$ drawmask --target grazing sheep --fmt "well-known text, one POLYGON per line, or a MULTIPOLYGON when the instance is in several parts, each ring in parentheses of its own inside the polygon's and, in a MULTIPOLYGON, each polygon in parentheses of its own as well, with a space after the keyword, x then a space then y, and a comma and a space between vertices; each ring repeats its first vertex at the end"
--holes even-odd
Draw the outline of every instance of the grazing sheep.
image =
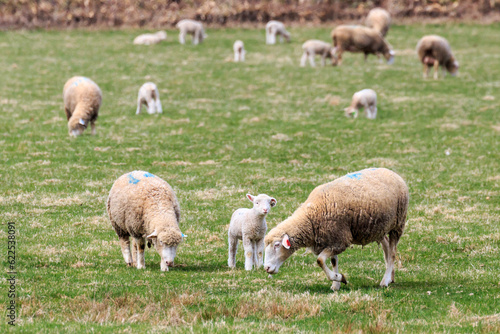
POLYGON ((276 274, 283 262, 299 248, 308 247, 317 257, 317 263, 323 270, 329 280, 333 281, 332 290, 339 290, 340 282, 347 283, 345 276, 338 272, 338 256, 352 244, 365 245, 375 241, 381 244, 385 256, 386 270, 380 285, 386 286, 394 281, 394 264, 396 256, 396 246, 404 230, 409 200, 408 187, 400 176, 386 168, 371 168, 348 174, 333 181, 315 188, 304 203, 287 219, 271 230, 265 238, 265 270, 271 274, 276 274), (325 263, 326 258, 331 258, 333 271, 329 269, 325 263))
POLYGON ((119 238, 122 252, 125 261, 129 266, 136 265, 139 270, 145 268, 144 252, 146 239, 148 240, 148 247, 152 241, 161 257, 161 271, 168 271, 168 267, 173 266, 177 248, 184 236, 179 228, 180 208, 175 193, 168 183, 155 175, 144 171, 134 171, 120 176, 112 186, 107 202, 107 210, 110 221, 119 238), (133 236, 132 254, 131 254, 129 236, 133 236))
POLYGON ((454 77, 458 72, 459 64, 455 59, 451 51, 450 45, 446 39, 440 36, 434 35, 428 35, 421 38, 417 44, 417 50, 418 56, 423 65, 423 74, 424 78, 428 78, 429 66, 434 66, 434 79, 438 79, 438 70, 439 66, 443 66, 443 74, 445 73, 445 69, 454 77))
POLYGON ((390 26, 391 22, 391 18, 389 12, 382 8, 374 8, 369 12, 367 17, 365 21, 366 26, 373 29, 377 31, 384 37, 386 36, 390 26))
POLYGON ((335 51, 333 47, 328 43, 318 40, 309 40, 302 44, 303 54, 301 58, 300 66, 303 67, 306 65, 306 60, 309 59, 310 65, 315 68, 315 63, 314 58, 316 54, 321 55, 322 66, 325 66, 325 59, 329 57, 332 61, 332 65, 336 64, 335 63, 335 51))
POLYGON ((141 110, 142 104, 146 104, 148 114, 162 113, 162 106, 159 97, 159 92, 157 86, 151 82, 147 82, 140 87, 138 95, 137 108, 136 114, 139 114, 141 110))
POLYGON ((365 56, 365 62, 369 54, 383 55, 387 61, 388 64, 392 64, 394 60, 394 52, 390 46, 379 32, 373 29, 361 26, 355 26, 341 25, 334 29, 331 34, 333 40, 333 44, 336 50, 337 59, 336 64, 340 65, 342 61, 342 54, 344 51, 355 52, 363 52, 365 56))
POLYGON ((207 36, 204 31, 202 23, 197 21, 188 19, 185 19, 178 22, 176 26, 180 31, 179 37, 179 41, 181 44, 185 44, 185 37, 187 33, 193 36, 192 43, 196 45, 202 42, 207 36))
POLYGON ((266 25, 266 44, 272 45, 276 43, 276 35, 280 35, 280 40, 281 44, 283 42, 283 38, 285 38, 287 42, 290 42, 290 34, 285 28, 284 24, 281 22, 273 20, 270 20, 266 25))
POLYGON ((244 43, 240 40, 236 40, 233 45, 234 55, 234 61, 237 62, 241 62, 245 61, 245 54, 246 52, 244 48, 244 43))
POLYGON ((264 242, 264 238, 267 228, 265 219, 271 208, 275 206, 277 202, 276 199, 264 194, 260 194, 256 196, 247 193, 247 198, 254 204, 252 209, 244 208, 237 209, 233 214, 231 218, 228 234, 229 251, 228 264, 229 268, 235 268, 238 240, 242 240, 245 254, 245 270, 251 270, 252 267, 259 268, 262 264, 263 260, 264 242))
POLYGON ((134 39, 133 44, 138 45, 148 45, 157 44, 164 40, 166 40, 167 36, 167 35, 165 31, 159 31, 153 34, 143 34, 138 36, 134 39))
POLYGON ((68 80, 65 84, 63 90, 63 96, 65 111, 68 122, 69 135, 75 137, 81 135, 87 127, 89 123, 91 124, 92 134, 96 135, 95 124, 102 101, 102 93, 97 84, 87 77, 75 76, 68 80))
POLYGON ((365 114, 368 119, 375 119, 377 112, 377 95, 375 91, 371 89, 364 89, 357 92, 353 95, 351 104, 348 108, 344 109, 346 117, 348 117, 352 115, 355 119, 358 115, 358 111, 360 108, 364 108, 365 114))

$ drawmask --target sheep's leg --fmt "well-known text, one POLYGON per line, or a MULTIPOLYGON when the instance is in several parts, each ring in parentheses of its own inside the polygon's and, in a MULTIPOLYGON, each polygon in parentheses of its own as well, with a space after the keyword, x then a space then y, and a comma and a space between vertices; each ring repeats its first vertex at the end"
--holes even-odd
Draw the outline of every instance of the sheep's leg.
POLYGON ((315 61, 314 56, 315 58, 315 53, 310 51, 308 52, 309 58, 309 60, 311 67, 315 67, 315 61))
POLYGON ((300 61, 300 65, 301 67, 305 67, 308 56, 307 55, 307 51, 304 51, 303 55, 302 56, 300 61))
POLYGON ((244 237, 243 239, 243 243, 245 258, 245 270, 250 271, 248 270, 252 270, 253 264, 253 252, 252 241, 249 239, 244 237))
POLYGON ((367 62, 368 54, 369 53, 364 53, 364 58, 365 64, 367 62))
POLYGON ((252 241, 253 254, 253 258, 252 260, 254 268, 259 268, 258 261, 258 250, 257 241, 253 240, 255 241, 252 241))
POLYGON ((136 265, 137 261, 137 243, 136 243, 134 238, 132 238, 131 243, 131 253, 133 264, 134 265, 136 265))
POLYGON ((240 61, 243 62, 245 61, 245 50, 241 50, 240 57, 240 61))
POLYGON ((439 75, 439 62, 436 60, 435 59, 434 66, 434 79, 437 80, 439 75))
MULTIPOLYGON (((330 281, 347 283, 347 282, 342 274, 338 273, 338 265, 337 256, 332 254, 331 250, 325 249, 319 255, 317 259, 317 263, 322 269, 325 273, 327 277, 330 281), (333 260, 335 260, 335 264, 334 269, 333 271, 329 269, 325 263, 325 260, 330 257, 332 258, 332 263, 333 265, 333 260)), ((334 289, 338 286, 336 284, 332 284, 332 289, 336 290, 334 289)))
POLYGON ((139 95, 137 105, 136 115, 140 114, 142 105, 142 99, 140 97, 139 95))
POLYGON ((257 254, 256 268, 258 269, 259 268, 263 265, 263 256, 265 247, 264 238, 262 238, 262 239, 258 241, 256 246, 257 254))
POLYGON ((235 51, 234 54, 234 62, 238 62, 239 60, 239 55, 238 51, 235 51))
POLYGON ((91 133, 92 135, 96 135, 95 121, 91 121, 91 133))
POLYGON ((343 51, 340 49, 338 49, 337 62, 335 63, 339 66, 341 65, 342 61, 342 55, 343 51))
POLYGON ((156 102, 152 97, 148 97, 147 102, 147 110, 148 114, 154 114, 156 111, 156 102))
POLYGON ((182 30, 181 30, 179 34, 179 40, 180 44, 185 44, 185 38, 186 32, 182 30))
POLYGON ((135 242, 137 245, 137 269, 144 269, 145 267, 145 252, 144 254, 145 248, 145 243, 144 238, 135 238, 135 242))
POLYGON ((67 118, 68 122, 71 117, 71 111, 67 108, 65 106, 65 111, 67 118))
MULTIPOLYGON (((333 273, 335 274, 339 274, 338 267, 338 259, 337 255, 333 255, 331 258, 331 262, 333 269, 333 273)), ((332 284, 331 289, 335 291, 340 290, 341 284, 341 282, 335 281, 333 281, 332 284)))
POLYGON ((423 64, 423 77, 424 79, 428 78, 429 70, 429 66, 427 64, 423 64))
POLYGON ((324 67, 326 63, 326 54, 322 54, 321 61, 321 65, 324 67))
POLYGON ((386 236, 382 239, 381 244, 384 252, 384 256, 386 264, 386 271, 381 282, 380 281, 380 286, 387 287, 390 283, 394 282, 394 274, 395 250, 395 243, 386 236))
POLYGON ((230 236, 228 238, 229 249, 228 254, 228 266, 231 268, 235 268, 236 260, 236 256, 238 244, 238 239, 230 236))
POLYGON ((122 254, 124 258, 124 259, 128 266, 132 266, 133 264, 133 262, 130 251, 130 241, 129 237, 121 237, 119 238, 122 254))
POLYGON ((157 113, 162 113, 162 107, 161 102, 157 94, 156 101, 156 109, 157 113))
POLYGON ((200 36, 199 37, 200 31, 198 30, 196 30, 193 35, 193 39, 192 42, 194 45, 198 45, 199 44, 199 40, 200 36))

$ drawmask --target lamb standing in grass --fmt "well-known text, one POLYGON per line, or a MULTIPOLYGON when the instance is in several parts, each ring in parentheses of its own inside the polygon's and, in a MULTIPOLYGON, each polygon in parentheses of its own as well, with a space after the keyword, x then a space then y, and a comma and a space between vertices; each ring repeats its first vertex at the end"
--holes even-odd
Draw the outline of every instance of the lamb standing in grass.
POLYGON ((63 96, 65 111, 68 122, 69 135, 75 137, 81 135, 90 123, 93 135, 96 135, 95 124, 102 101, 102 93, 97 84, 87 77, 75 76, 68 80, 65 84, 63 90, 63 96))
POLYGON ((138 45, 148 45, 157 44, 164 40, 166 40, 167 36, 167 35, 165 31, 159 31, 153 34, 143 34, 138 36, 134 39, 133 44, 138 45))
POLYGON ((304 203, 287 219, 271 230, 265 238, 265 270, 271 274, 276 274, 283 262, 299 248, 307 247, 318 256, 317 262, 332 283, 331 289, 338 290, 341 282, 347 283, 345 276, 339 273, 337 256, 353 244, 366 245, 372 242, 380 243, 384 252, 386 266, 386 270, 380 285, 387 286, 394 281, 394 266, 397 244, 404 230, 409 200, 408 187, 400 176, 386 168, 371 168, 352 173, 315 188, 304 203), (333 271, 328 268, 324 261, 331 257, 333 271))
POLYGON ((336 64, 335 63, 335 51, 333 47, 328 43, 318 40, 309 40, 302 44, 303 53, 300 64, 301 67, 305 67, 307 59, 309 59, 310 65, 315 68, 315 62, 314 58, 316 54, 321 55, 322 66, 325 66, 325 59, 329 57, 332 61, 332 65, 336 64))
POLYGON ((390 26, 391 22, 391 18, 389 12, 382 8, 374 8, 369 12, 367 17, 365 21, 366 26, 373 29, 377 31, 384 37, 386 36, 390 26))
POLYGON ((181 44, 185 44, 185 37, 187 33, 193 36, 192 43, 196 45, 202 42, 207 36, 204 31, 202 23, 197 21, 188 19, 185 19, 178 22, 175 26, 180 30, 179 37, 179 41, 181 44))
POLYGON ((357 92, 353 95, 351 105, 344 110, 347 117, 352 116, 355 118, 358 116, 358 112, 360 108, 364 108, 365 114, 368 119, 375 119, 377 114, 377 95, 375 91, 371 89, 364 89, 357 92))
POLYGON ((267 44, 271 45, 276 44, 276 35, 280 35, 280 40, 281 44, 283 42, 283 38, 285 38, 287 42, 290 42, 290 33, 286 30, 284 25, 283 23, 279 21, 271 20, 266 25, 266 44, 267 44))
POLYGON ((233 214, 231 218, 228 234, 229 251, 228 264, 229 268, 235 268, 238 240, 242 240, 245 254, 245 270, 252 270, 252 267, 258 268, 262 265, 263 259, 264 243, 264 239, 267 228, 265 219, 271 208, 275 206, 277 202, 276 199, 264 194, 259 194, 257 197, 247 193, 247 198, 254 204, 252 209, 244 208, 237 209, 233 214))
POLYGON ((244 43, 240 40, 236 40, 233 45, 234 57, 234 61, 237 62, 241 62, 245 61, 245 54, 246 52, 244 48, 244 43))
POLYGON ((162 113, 162 107, 161 102, 159 98, 159 92, 157 87, 153 82, 148 82, 143 84, 139 90, 138 97, 136 114, 140 113, 142 105, 146 104, 148 114, 162 113))
POLYGON ((446 39, 440 36, 434 35, 429 35, 421 38, 417 45, 417 51, 419 58, 423 64, 423 74, 424 78, 428 78, 429 66, 434 66, 434 79, 438 79, 438 70, 439 66, 443 66, 443 74, 445 69, 454 77, 458 72, 459 64, 455 59, 451 51, 451 47, 446 39))
POLYGON ((394 60, 394 52, 392 48, 378 31, 367 27, 359 26, 340 25, 333 30, 331 34, 333 40, 333 44, 336 50, 336 55, 338 59, 336 64, 340 65, 342 61, 342 54, 344 51, 355 52, 363 52, 366 60, 369 54, 383 55, 387 61, 388 64, 392 64, 394 60))
POLYGON ((173 266, 177 248, 183 239, 183 235, 179 227, 180 209, 175 193, 168 183, 155 175, 144 171, 134 171, 123 175, 116 180, 111 189, 107 202, 107 210, 110 221, 119 238, 122 252, 125 262, 130 266, 136 265, 139 270, 145 268, 145 259, 144 254, 146 239, 154 244, 158 253, 161 257, 161 271, 168 271, 168 267, 173 266), (132 254, 131 254, 129 236, 133 236, 132 254))

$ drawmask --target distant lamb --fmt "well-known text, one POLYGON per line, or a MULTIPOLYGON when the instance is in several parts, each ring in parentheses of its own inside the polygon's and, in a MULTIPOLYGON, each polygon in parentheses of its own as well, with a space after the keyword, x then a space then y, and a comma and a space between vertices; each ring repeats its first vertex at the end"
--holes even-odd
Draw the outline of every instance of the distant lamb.
POLYGON ((245 254, 245 270, 252 270, 252 267, 258 268, 262 265, 263 259, 264 243, 264 239, 267 227, 265 218, 271 209, 277 203, 276 199, 264 194, 260 194, 256 196, 247 193, 247 197, 253 204, 253 209, 241 208, 235 211, 231 218, 228 234, 229 251, 228 264, 229 268, 235 268, 238 240, 242 240, 245 254))
POLYGON ((371 89, 364 89, 357 92, 353 95, 351 105, 344 110, 347 117, 352 116, 355 118, 358 116, 358 111, 360 108, 364 108, 365 114, 368 119, 375 119, 377 114, 377 95, 375 91, 371 89))
POLYGON ((197 21, 188 19, 185 19, 178 22, 176 26, 180 31, 179 36, 179 40, 180 44, 185 44, 185 37, 187 33, 193 36, 192 40, 192 44, 196 45, 203 42, 203 40, 207 38, 207 36, 204 31, 202 23, 197 21))
POLYGON ((63 96, 65 112, 67 117, 68 123, 69 135, 75 137, 81 135, 90 123, 93 135, 96 135, 95 124, 102 101, 102 93, 97 84, 87 77, 75 76, 68 80, 65 84, 63 90, 63 96))
POLYGON ((379 32, 384 37, 386 36, 390 26, 391 22, 391 18, 389 12, 382 8, 374 8, 369 12, 367 17, 365 21, 366 26, 375 30, 379 32))
POLYGON ((173 266, 177 248, 182 241, 183 235, 179 227, 180 209, 175 193, 168 183, 155 175, 144 171, 134 171, 120 176, 115 182, 111 188, 107 202, 107 210, 110 221, 119 238, 123 257, 128 266, 136 265, 138 269, 145 269, 145 258, 144 254, 146 239, 148 240, 148 246, 152 242, 161 258, 160 269, 168 272, 168 268, 173 266), (129 236, 133 236, 132 254, 131 254, 129 236))
POLYGON ((266 25, 266 44, 267 44, 271 45, 276 44, 276 35, 280 35, 280 40, 281 44, 283 41, 283 37, 288 42, 290 42, 290 33, 286 30, 284 25, 283 23, 279 21, 271 20, 266 25))
POLYGON ((394 281, 394 266, 397 244, 404 231, 409 200, 408 187, 400 176, 386 168, 370 168, 346 175, 333 181, 317 187, 313 190, 305 202, 291 216, 271 230, 265 238, 265 270, 271 274, 276 274, 283 262, 299 248, 307 247, 317 256, 317 263, 323 270, 329 280, 333 281, 332 290, 338 290, 342 282, 347 283, 343 274, 339 273, 337 256, 347 249, 350 245, 355 244, 363 246, 376 241, 382 245, 387 269, 379 286, 387 286, 394 281), (334 271, 329 269, 325 262, 330 257, 334 271))
POLYGON ((394 60, 394 52, 391 47, 386 41, 380 33, 373 29, 361 26, 356 26, 340 25, 333 30, 331 34, 333 40, 333 44, 336 50, 336 55, 338 59, 337 64, 340 65, 342 61, 342 54, 344 51, 355 52, 362 52, 365 56, 365 62, 369 54, 383 55, 387 61, 388 64, 392 64, 394 60))
POLYGON ((167 36, 167 35, 165 31, 159 31, 153 34, 143 34, 138 36, 134 39, 133 44, 138 45, 148 45, 157 44, 164 40, 166 40, 167 36))
POLYGON ((434 79, 438 79, 439 76, 438 71, 439 66, 442 66, 444 75, 445 68, 453 77, 458 73, 459 63, 455 60, 448 42, 445 38, 435 35, 427 35, 420 39, 417 45, 417 50, 418 56, 424 66, 423 73, 424 78, 428 78, 429 66, 434 66, 434 79))
POLYGON ((240 40, 236 40, 233 45, 234 57, 234 61, 237 62, 241 62, 245 61, 245 54, 246 52, 244 48, 244 43, 240 40))
POLYGON ((146 105, 148 114, 162 113, 162 107, 157 86, 151 82, 147 82, 140 87, 138 95, 137 105, 137 109, 136 114, 140 114, 142 105, 144 104, 146 105))
POLYGON ((300 65, 303 68, 306 64, 307 59, 309 59, 309 62, 312 67, 315 67, 315 62, 314 58, 316 54, 321 56, 322 66, 325 66, 325 59, 329 57, 332 61, 332 65, 336 64, 335 63, 335 51, 331 44, 318 40, 309 40, 302 44, 303 54, 301 58, 300 65))

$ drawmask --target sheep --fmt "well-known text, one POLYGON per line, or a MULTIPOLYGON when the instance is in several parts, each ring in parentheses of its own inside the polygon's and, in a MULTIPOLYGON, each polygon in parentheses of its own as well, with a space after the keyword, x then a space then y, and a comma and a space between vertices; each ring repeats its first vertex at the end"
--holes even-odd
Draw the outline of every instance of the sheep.
POLYGON ((302 205, 287 219, 271 230, 265 238, 265 260, 264 269, 270 274, 276 274, 283 262, 299 248, 307 247, 317 256, 317 263, 323 270, 329 280, 334 282, 331 287, 333 291, 340 289, 341 282, 347 284, 345 276, 338 271, 338 256, 352 244, 364 245, 374 242, 381 243, 386 263, 386 271, 380 284, 383 288, 394 281, 394 264, 396 256, 396 247, 404 230, 409 200, 408 187, 399 175, 385 168, 371 168, 348 174, 331 182, 316 187, 302 205), (331 258, 333 271, 329 269, 325 263, 326 258, 331 258))
POLYGON ((173 266, 177 248, 182 241, 184 236, 179 227, 180 213, 179 203, 173 190, 167 182, 152 174, 144 171, 133 171, 120 176, 114 183, 110 191, 107 201, 107 210, 110 222, 119 238, 123 257, 128 266, 136 265, 138 269, 145 269, 144 251, 146 239, 149 247, 152 242, 161 258, 160 271, 168 271, 168 268, 173 266), (130 249, 130 235, 133 239, 132 255, 130 249))
POLYGON ((160 101, 158 88, 155 84, 151 82, 147 82, 140 87, 138 95, 137 105, 137 109, 136 114, 139 114, 141 110, 142 104, 146 104, 148 114, 162 113, 162 106, 160 101))
POLYGON ((265 219, 271 208, 275 206, 277 202, 276 199, 265 194, 260 194, 256 196, 247 193, 246 197, 253 203, 253 209, 243 208, 237 209, 232 215, 228 232, 228 241, 229 247, 228 266, 235 269, 238 240, 242 240, 245 254, 245 270, 252 270, 252 266, 258 269, 263 263, 264 237, 267 230, 266 220, 265 219))
POLYGON ((377 95, 375 91, 371 89, 364 89, 357 92, 353 95, 351 104, 348 108, 344 109, 346 117, 353 115, 355 119, 358 115, 358 111, 360 108, 364 108, 365 114, 368 119, 375 119, 377 112, 377 95))
POLYGON ((316 54, 321 54, 322 66, 325 66, 325 59, 329 57, 332 61, 332 66, 335 62, 335 51, 333 47, 328 43, 318 40, 309 40, 302 44, 303 54, 301 58, 300 65, 303 68, 306 64, 306 60, 309 59, 310 65, 315 68, 315 63, 314 58, 316 54))
POLYGON ((166 40, 168 34, 164 31, 159 31, 153 34, 143 34, 138 36, 134 39, 133 44, 138 45, 148 45, 157 44, 164 40, 166 40))
POLYGON ((267 44, 271 45, 276 44, 276 35, 280 35, 280 40, 281 44, 283 42, 283 38, 285 38, 287 42, 290 42, 290 33, 286 30, 284 25, 283 23, 279 21, 271 20, 266 25, 266 44, 267 44))
POLYGON ((185 44, 185 37, 188 33, 193 36, 192 43, 196 45, 202 42, 208 37, 205 33, 203 27, 202 23, 197 21, 188 19, 180 20, 175 26, 180 30, 179 39, 180 44, 185 44))
POLYGON ((428 35, 421 38, 417 44, 417 50, 418 56, 423 65, 423 78, 428 78, 429 66, 434 66, 434 79, 438 79, 438 70, 439 66, 443 66, 443 74, 445 73, 445 69, 454 77, 458 72, 459 64, 454 57, 451 51, 450 45, 446 39, 440 36, 434 35, 428 35))
POLYGON ((240 40, 236 40, 233 45, 234 55, 234 61, 237 62, 241 62, 245 61, 245 54, 246 52, 244 48, 244 43, 240 40))
POLYGON ((366 26, 373 29, 377 31, 384 37, 386 36, 390 26, 391 22, 391 18, 389 12, 382 8, 374 8, 369 12, 365 21, 366 26))
POLYGON ((344 51, 355 52, 363 52, 365 56, 365 62, 369 54, 383 55, 389 65, 393 63, 395 54, 392 48, 378 31, 367 27, 359 26, 340 25, 332 31, 331 35, 338 59, 335 64, 341 65, 342 59, 342 54, 344 51))
POLYGON ((88 78, 80 76, 76 76, 69 79, 65 84, 63 90, 63 98, 65 111, 68 122, 69 135, 76 137, 82 134, 87 127, 89 123, 91 124, 92 134, 96 135, 95 122, 98 117, 98 113, 102 102, 102 93, 99 87, 95 82, 88 78))

